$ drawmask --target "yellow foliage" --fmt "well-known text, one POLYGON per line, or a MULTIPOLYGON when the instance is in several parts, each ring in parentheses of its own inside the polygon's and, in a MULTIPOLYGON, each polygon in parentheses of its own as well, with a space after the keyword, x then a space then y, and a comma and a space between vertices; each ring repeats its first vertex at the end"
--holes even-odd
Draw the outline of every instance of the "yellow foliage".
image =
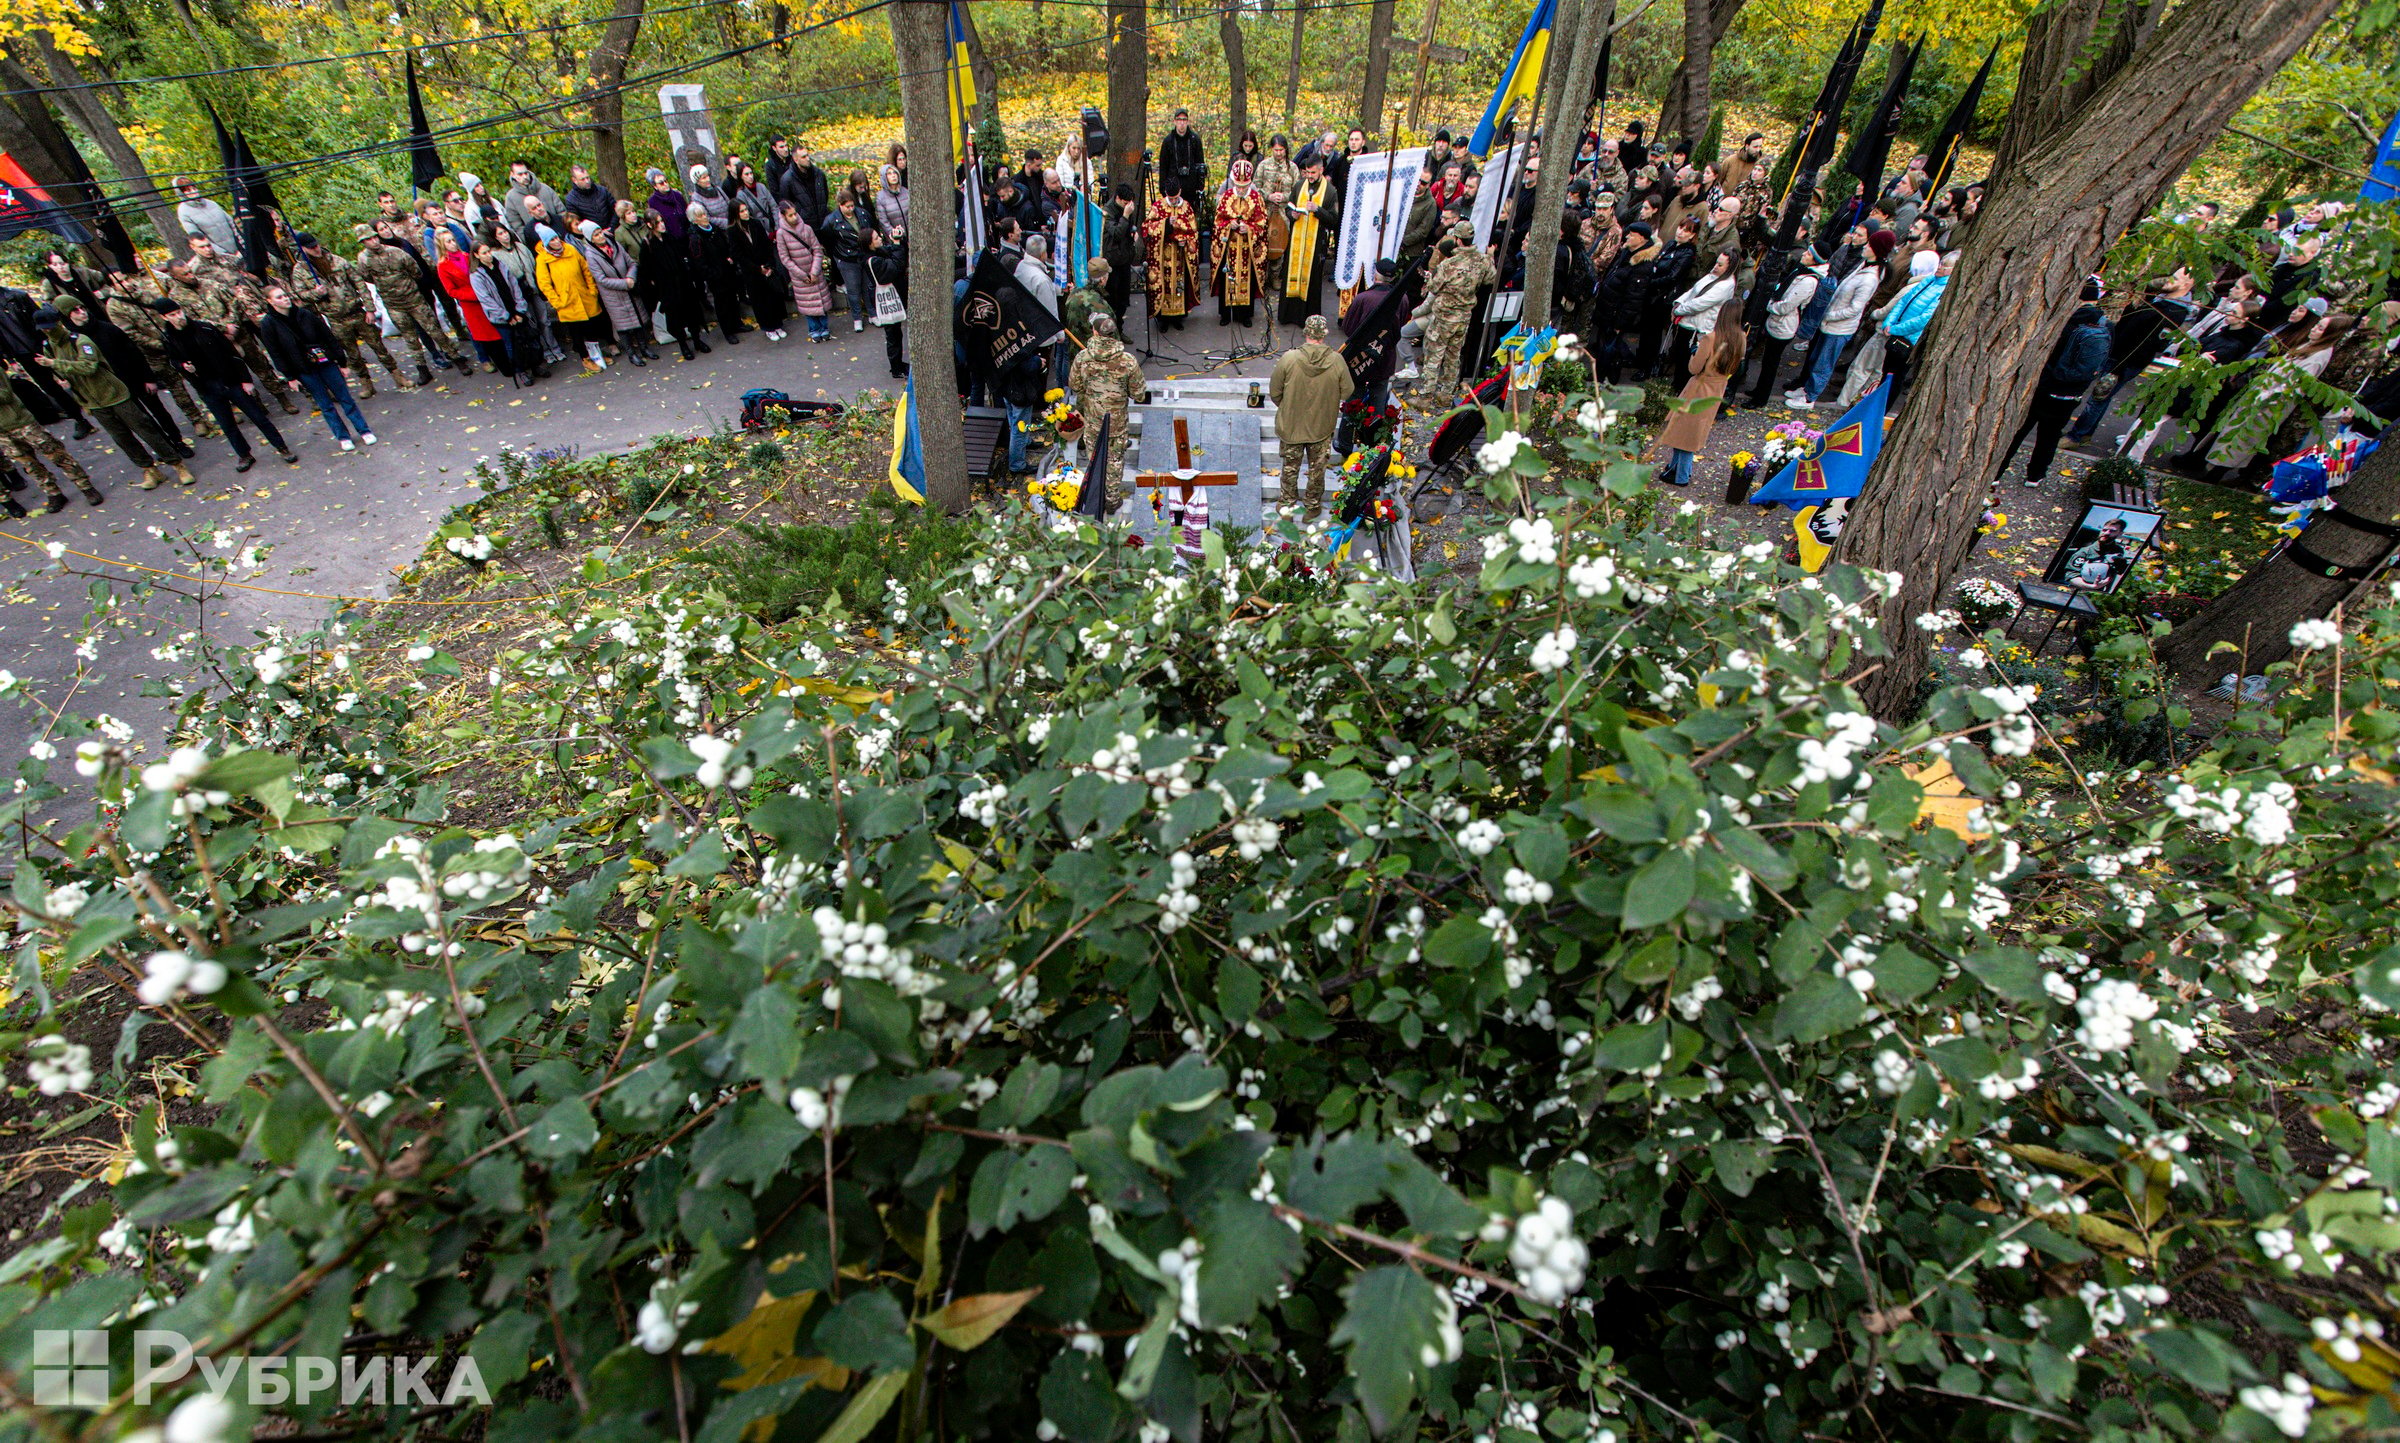
POLYGON ((16 42, 37 32, 48 32, 52 45, 70 56, 90 56, 98 54, 97 46, 81 25, 86 13, 74 0, 0 0, 0 48, 7 48, 20 59, 28 58, 31 45, 17 46, 16 42))

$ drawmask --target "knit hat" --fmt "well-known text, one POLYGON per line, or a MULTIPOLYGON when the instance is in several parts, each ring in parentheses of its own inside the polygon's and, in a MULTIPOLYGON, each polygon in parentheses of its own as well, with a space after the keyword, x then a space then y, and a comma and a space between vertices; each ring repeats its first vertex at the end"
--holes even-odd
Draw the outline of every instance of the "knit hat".
POLYGON ((585 219, 577 228, 579 233, 587 239, 597 239, 601 232, 601 228, 596 221, 585 219))
POLYGON ((1897 237, 1890 230, 1877 230, 1868 235, 1868 247, 1874 259, 1880 261, 1886 259, 1897 244, 1897 237))
POLYGON ((31 318, 35 326, 42 329, 52 329, 64 324, 64 318, 60 312, 52 306, 44 305, 35 309, 31 318))
POLYGON ((1398 263, 1390 257, 1377 258, 1374 266, 1375 274, 1382 279, 1390 279, 1398 274, 1398 263))
POLYGON ((1307 317, 1303 325, 1304 335, 1308 340, 1323 341, 1328 334, 1328 325, 1326 317, 1321 314, 1315 314, 1307 317))
POLYGON ((666 178, 666 173, 658 167, 651 167, 645 171, 645 178, 649 183, 654 184, 666 178))
POLYGON ((541 243, 547 243, 560 238, 558 233, 547 224, 537 222, 534 226, 535 239, 541 243))

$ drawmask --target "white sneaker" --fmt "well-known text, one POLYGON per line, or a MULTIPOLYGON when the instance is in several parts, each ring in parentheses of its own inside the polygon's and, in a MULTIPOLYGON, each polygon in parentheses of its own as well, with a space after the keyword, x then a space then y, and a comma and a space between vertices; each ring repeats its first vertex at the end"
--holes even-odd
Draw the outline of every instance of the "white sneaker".
POLYGON ((367 446, 371 446, 377 443, 378 438, 371 432, 363 433, 360 438, 361 443, 367 446))
POLYGON ((1412 381, 1418 379, 1420 374, 1419 368, 1412 364, 1399 369, 1393 376, 1393 381, 1412 381))
POLYGON ((1787 398, 1786 404, 1793 410, 1803 412, 1812 412, 1814 407, 1813 403, 1805 399, 1793 400, 1787 398))
POLYGON ((853 318, 853 329, 854 334, 863 331, 863 321, 853 318))
POLYGON ((339 449, 344 452, 354 452, 357 448, 353 441, 344 437, 339 442, 339 449))

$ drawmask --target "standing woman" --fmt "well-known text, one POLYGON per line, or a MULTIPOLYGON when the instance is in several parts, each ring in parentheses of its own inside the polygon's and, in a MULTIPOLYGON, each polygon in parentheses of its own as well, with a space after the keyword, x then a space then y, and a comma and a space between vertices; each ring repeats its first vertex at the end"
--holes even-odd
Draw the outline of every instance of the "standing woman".
POLYGON ((704 324, 701 297, 684 245, 666 238, 664 218, 653 211, 650 217, 650 232, 637 273, 637 283, 664 322, 667 332, 676 340, 686 361, 712 350, 701 334, 704 324))
POLYGON ((875 210, 875 199, 876 187, 873 175, 863 167, 853 167, 841 190, 853 199, 860 216, 871 226, 875 210))
POLYGON ((727 345, 737 344, 745 327, 742 317, 742 299, 745 289, 728 226, 719 225, 703 201, 694 200, 687 214, 686 252, 690 261, 693 287, 708 297, 727 345))
POLYGON ((614 331, 624 356, 634 367, 643 367, 651 356, 649 329, 635 296, 637 267, 628 250, 614 241, 597 223, 587 220, 581 227, 585 260, 603 309, 605 324, 614 331))
POLYGON ((462 249, 447 228, 434 232, 435 245, 440 254, 435 274, 443 290, 456 304, 471 341, 489 369, 504 372, 508 370, 504 339, 485 314, 473 287, 474 259, 462 249))
POLYGON ((876 232, 871 222, 864 220, 854 188, 844 187, 818 236, 827 255, 834 262, 853 320, 853 333, 862 331, 871 311, 873 287, 866 264, 870 242, 876 232))
MULTIPOLYGON (((909 197, 903 162, 885 165, 881 174, 881 187, 875 197, 875 216, 878 227, 889 235, 904 237, 906 232, 909 197)), ((904 157, 905 152, 895 146, 895 153, 904 157)))
POLYGON ((898 184, 904 191, 908 183, 908 153, 905 144, 895 141, 888 147, 885 168, 896 172, 898 184))
MULTIPOLYGON (((908 261, 907 244, 903 233, 896 231, 875 231, 869 258, 870 270, 874 281, 892 285, 905 306, 908 295, 908 261)), ((907 378, 909 370, 905 357, 904 322, 883 325, 890 376, 896 380, 907 378)))
POLYGON ((789 281, 794 309, 805 319, 811 342, 822 342, 831 338, 827 316, 832 301, 826 270, 828 260, 820 239, 793 204, 787 201, 782 207, 775 235, 775 249, 789 281))
POLYGON ((530 291, 503 262, 494 243, 487 241, 476 244, 470 280, 472 295, 488 328, 499 340, 484 347, 487 361, 515 377, 519 385, 530 385, 542 371, 540 343, 533 337, 534 321, 530 291))
POLYGON ((1670 462, 1659 470, 1656 479, 1678 486, 1689 486, 1693 459, 1704 449, 1724 394, 1734 376, 1741 372, 1745 358, 1745 334, 1741 307, 1728 305, 1719 308, 1711 331, 1700 339, 1689 361, 1691 377, 1679 394, 1683 402, 1700 404, 1671 412, 1652 447, 1653 456, 1661 448, 1671 451, 1670 462))
POLYGON ((773 212, 754 210, 746 200, 736 200, 730 234, 732 249, 743 280, 748 302, 760 330, 769 341, 785 339, 783 324, 789 304, 789 278, 783 268, 773 230, 763 217, 773 212))
POLYGON ((737 184, 733 193, 736 202, 749 204, 751 215, 763 224, 771 223, 771 218, 776 214, 771 191, 761 181, 754 167, 745 162, 739 167, 737 184))
MULTIPOLYGON (((1254 172, 1265 155, 1255 131, 1245 130, 1237 143, 1232 156, 1234 162, 1249 162, 1254 172)), ((1221 189, 1231 189, 1230 164, 1227 184, 1221 189)))
POLYGON ((1736 275, 1740 252, 1729 248, 1718 252, 1709 271, 1678 296, 1673 304, 1675 334, 1665 365, 1670 378, 1683 368, 1683 361, 1694 353, 1701 339, 1714 330, 1721 311, 1738 298, 1739 284, 1736 275))
POLYGON ((1220 324, 1248 326, 1254 323, 1255 303, 1263 277, 1269 214, 1266 202, 1253 183, 1253 166, 1248 160, 1236 158, 1230 167, 1228 187, 1218 204, 1215 221, 1216 261, 1213 286, 1220 303, 1220 324))
POLYGON ((611 329, 598 287, 583 250, 543 223, 535 224, 540 243, 537 249, 536 280, 540 291, 553 309, 563 340, 581 342, 584 353, 584 372, 590 375, 606 369, 602 348, 610 338, 611 329))
POLYGON ((685 232, 688 201, 686 196, 674 187, 664 171, 653 167, 646 173, 652 189, 647 204, 649 211, 661 220, 666 238, 680 245, 685 232))

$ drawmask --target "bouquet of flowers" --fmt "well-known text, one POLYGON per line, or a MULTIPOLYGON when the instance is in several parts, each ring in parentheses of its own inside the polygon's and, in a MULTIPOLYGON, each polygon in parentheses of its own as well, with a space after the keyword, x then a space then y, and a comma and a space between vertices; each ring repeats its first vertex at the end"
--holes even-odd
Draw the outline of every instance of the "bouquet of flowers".
POLYGON ((1059 467, 1026 483, 1028 494, 1047 501, 1060 513, 1070 513, 1074 510, 1082 487, 1083 473, 1075 468, 1059 467))
POLYGON ((1062 439, 1071 439, 1080 433, 1084 424, 1080 414, 1069 405, 1062 390, 1054 388, 1045 393, 1046 408, 1041 414, 1043 420, 1050 424, 1062 439))
POLYGON ((1391 444, 1396 438, 1401 418, 1400 410, 1393 405, 1371 406, 1361 397, 1353 397, 1341 403, 1340 412, 1356 449, 1391 444))
POLYGON ((1789 462, 1809 456, 1821 445, 1823 433, 1796 420, 1782 422, 1770 429, 1763 441, 1758 459, 1772 474, 1789 462))
POLYGON ((1987 577, 1971 577, 1959 582, 1955 592, 1960 616, 1967 630, 1978 635, 1990 627, 1999 623, 2015 610, 2017 601, 2010 589, 1997 581, 1987 577))

